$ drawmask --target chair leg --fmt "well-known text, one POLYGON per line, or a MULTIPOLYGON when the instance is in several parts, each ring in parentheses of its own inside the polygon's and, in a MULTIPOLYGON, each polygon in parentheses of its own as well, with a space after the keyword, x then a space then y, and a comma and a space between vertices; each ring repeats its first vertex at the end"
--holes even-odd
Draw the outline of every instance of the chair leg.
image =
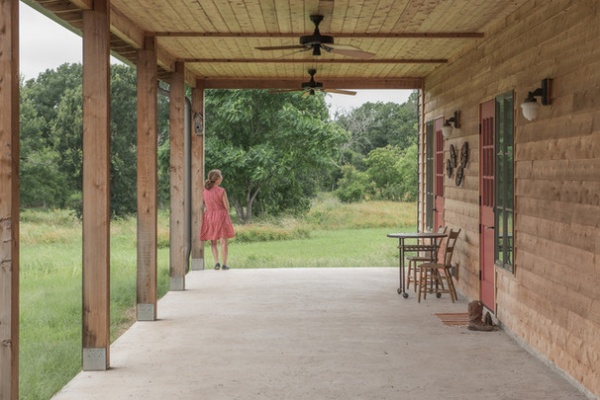
POLYGON ((417 270, 417 262, 414 260, 409 260, 408 264, 407 279, 407 284, 406 289, 408 290, 410 287, 411 280, 413 283, 413 289, 416 294, 417 290, 417 286, 418 282, 417 275, 418 271, 417 270), (411 277, 411 273, 412 271, 412 275, 411 277))
MULTIPOLYGON (((406 279, 407 283, 406 285, 406 289, 407 291, 410 287, 411 279, 412 263, 412 260, 409 260, 408 263, 408 269, 406 275, 406 279)), ((416 287, 415 288, 416 290, 416 287)))
POLYGON ((434 278, 432 274, 432 271, 428 268, 422 268, 421 280, 420 284, 422 287, 424 291, 423 297, 426 301, 427 292, 431 290, 434 278))
POLYGON ((423 275, 425 269, 423 268, 419 268, 419 273, 418 292, 418 303, 420 303, 421 299, 421 295, 423 283, 425 282, 423 275))
POLYGON ((450 291, 451 291, 451 296, 455 299, 453 300, 458 300, 457 292, 456 291, 452 276, 449 269, 445 269, 445 273, 447 277, 450 291))
POLYGON ((449 274, 447 269, 444 269, 443 275, 443 279, 441 273, 443 272, 439 271, 438 272, 441 282, 444 278, 445 279, 448 286, 448 291, 444 290, 444 292, 448 292, 450 295, 452 302, 454 303, 456 299, 453 282, 452 283, 452 278, 449 274))

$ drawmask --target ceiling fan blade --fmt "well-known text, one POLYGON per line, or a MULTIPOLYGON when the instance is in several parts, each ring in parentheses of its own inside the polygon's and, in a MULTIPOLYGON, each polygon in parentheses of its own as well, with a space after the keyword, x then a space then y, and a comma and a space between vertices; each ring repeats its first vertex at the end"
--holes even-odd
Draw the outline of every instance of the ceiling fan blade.
POLYGON ((301 49, 305 49, 305 46, 301 45, 290 45, 286 46, 275 46, 259 47, 255 47, 255 49, 266 51, 277 50, 284 50, 301 49))
POLYGON ((336 54, 353 57, 363 59, 372 59, 376 54, 368 52, 360 49, 356 47, 349 45, 328 44, 326 45, 322 44, 321 47, 327 51, 336 54))
POLYGON ((291 55, 309 50, 311 49, 310 47, 300 46, 295 47, 300 49, 289 53, 284 54, 281 56, 276 58, 284 58, 291 55))
POLYGON ((353 91, 336 89, 324 89, 325 92, 339 94, 348 95, 352 95, 352 96, 356 95, 357 92, 353 91))
POLYGON ((272 89, 268 91, 272 94, 275 93, 281 93, 296 92, 300 92, 304 90, 305 89, 272 89))

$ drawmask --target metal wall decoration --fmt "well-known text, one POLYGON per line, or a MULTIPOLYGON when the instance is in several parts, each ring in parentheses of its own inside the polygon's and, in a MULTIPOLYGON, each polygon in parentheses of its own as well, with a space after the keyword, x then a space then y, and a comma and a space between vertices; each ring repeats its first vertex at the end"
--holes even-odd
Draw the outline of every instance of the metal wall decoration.
POLYGON ((463 168, 466 168, 467 162, 468 164, 469 152, 469 147, 468 142, 464 142, 464 143, 461 149, 460 164, 463 168))
POLYGON ((460 153, 460 163, 458 163, 458 156, 457 151, 454 145, 450 145, 449 152, 450 150, 450 158, 446 162, 446 170, 448 178, 452 178, 455 167, 456 171, 454 178, 456 187, 462 184, 464 177, 464 170, 467 165, 469 157, 469 147, 468 142, 464 142, 461 148, 460 153))
POLYGON ((461 166, 459 166, 456 171, 455 184, 456 186, 460 186, 463 180, 464 176, 464 168, 461 166))
POLYGON ((457 153, 455 148, 454 145, 450 145, 450 159, 452 169, 457 167, 457 153))

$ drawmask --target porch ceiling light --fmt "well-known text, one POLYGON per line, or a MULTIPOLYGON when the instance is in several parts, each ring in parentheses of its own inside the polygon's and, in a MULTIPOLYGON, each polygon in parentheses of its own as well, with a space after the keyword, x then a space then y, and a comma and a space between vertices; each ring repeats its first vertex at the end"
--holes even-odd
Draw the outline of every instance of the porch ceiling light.
POLYGON ((538 115, 539 108, 539 104, 535 98, 540 96, 542 105, 550 105, 550 97, 551 79, 547 78, 541 81, 541 87, 537 88, 532 92, 530 91, 521 106, 522 111, 523 115, 527 120, 532 121, 536 119, 538 115))
POLYGON ((442 134, 445 139, 448 139, 454 127, 455 128, 459 128, 460 126, 460 113, 459 111, 455 111, 452 118, 446 119, 441 129, 442 129, 442 134))

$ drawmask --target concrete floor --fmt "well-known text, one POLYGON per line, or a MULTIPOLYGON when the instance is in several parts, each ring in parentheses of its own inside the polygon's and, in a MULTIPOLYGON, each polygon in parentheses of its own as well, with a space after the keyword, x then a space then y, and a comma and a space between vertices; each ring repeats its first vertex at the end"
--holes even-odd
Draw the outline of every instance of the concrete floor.
POLYGON ((355 268, 351 269, 287 269, 265 270, 196 271, 188 273, 185 291, 168 293, 158 304, 158 321, 136 323, 111 346, 111 368, 104 372, 80 372, 53 400, 184 399, 277 399, 306 400, 337 399, 504 399, 582 399, 587 398, 565 379, 524 350, 504 332, 472 332, 463 327, 445 326, 434 313, 467 312, 466 299, 453 304, 447 296, 437 299, 432 296, 418 304, 414 293, 406 300, 396 293, 398 282, 398 268, 355 268))

